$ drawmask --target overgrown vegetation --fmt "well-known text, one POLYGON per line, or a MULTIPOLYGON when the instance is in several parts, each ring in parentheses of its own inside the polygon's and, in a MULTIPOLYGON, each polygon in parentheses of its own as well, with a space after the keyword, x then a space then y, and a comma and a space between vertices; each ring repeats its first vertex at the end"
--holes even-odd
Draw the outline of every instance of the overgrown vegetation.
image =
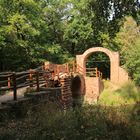
POLYGON ((99 100, 99 104, 106 106, 116 106, 131 105, 135 105, 135 104, 140 102, 140 91, 139 87, 136 87, 134 83, 129 81, 129 82, 124 85, 123 86, 118 88, 119 87, 112 87, 115 85, 112 85, 109 81, 105 81, 105 88, 103 92, 103 94, 102 92, 99 100))
POLYGON ((34 106, 32 110, 29 110, 30 107, 26 105, 24 110, 28 110, 25 118, 20 117, 20 119, 13 119, 8 121, 4 121, 0 123, 0 140, 13 140, 17 139, 24 140, 47 140, 45 139, 54 140, 79 140, 77 139, 86 140, 133 140, 139 140, 140 134, 140 100, 139 89, 136 88, 132 82, 128 83, 121 88, 117 89, 117 87, 112 88, 107 81, 105 84, 106 89, 101 95, 97 104, 91 105, 87 104, 83 104, 81 108, 70 109, 64 111, 60 110, 59 105, 55 103, 49 102, 46 104, 34 106))
POLYGON ((96 140, 94 139, 101 140, 121 140, 119 139, 128 140, 138 140, 140 135, 139 127, 140 123, 139 112, 140 110, 139 105, 136 105, 135 108, 131 106, 111 107, 107 107, 99 105, 86 105, 82 108, 78 108, 78 109, 73 111, 69 110, 65 112, 61 111, 56 108, 54 104, 49 104, 41 106, 41 111, 33 112, 28 112, 27 118, 20 120, 13 120, 9 122, 6 122, 5 126, 0 126, 0 140, 12 140, 18 139, 23 140, 27 139, 28 140, 43 140, 47 139, 52 140, 71 140, 71 139, 75 140, 79 139, 84 140, 96 140))

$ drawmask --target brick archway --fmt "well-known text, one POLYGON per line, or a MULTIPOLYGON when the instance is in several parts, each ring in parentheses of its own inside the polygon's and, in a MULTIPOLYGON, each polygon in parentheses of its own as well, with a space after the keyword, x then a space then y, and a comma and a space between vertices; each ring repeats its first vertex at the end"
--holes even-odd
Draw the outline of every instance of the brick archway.
POLYGON ((79 66, 81 66, 86 72, 86 61, 88 57, 92 54, 96 52, 102 52, 104 53, 109 57, 110 61, 110 78, 111 82, 118 84, 121 82, 122 83, 126 82, 128 79, 128 75, 125 70, 120 67, 120 63, 119 54, 118 52, 114 52, 102 47, 94 47, 92 48, 91 48, 87 50, 81 55, 77 55, 76 57, 76 61, 79 66), (121 76, 123 76, 123 80, 122 78, 121 76))

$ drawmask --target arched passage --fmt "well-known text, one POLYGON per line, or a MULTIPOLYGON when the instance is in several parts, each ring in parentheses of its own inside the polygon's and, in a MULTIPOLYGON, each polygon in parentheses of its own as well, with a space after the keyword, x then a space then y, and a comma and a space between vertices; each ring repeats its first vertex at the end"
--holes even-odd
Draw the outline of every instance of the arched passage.
POLYGON ((95 48, 91 48, 86 51, 81 55, 77 55, 76 58, 77 64, 84 69, 85 72, 86 68, 85 70, 86 66, 86 61, 89 56, 94 53, 98 52, 102 52, 104 53, 109 57, 110 61, 110 78, 111 82, 116 83, 120 82, 119 81, 119 54, 118 52, 114 52, 102 47, 93 47, 95 48))
POLYGON ((81 75, 75 75, 72 79, 71 85, 71 89, 73 101, 73 107, 79 106, 79 107, 83 104, 84 98, 86 91, 85 82, 85 78, 81 75))
POLYGON ((93 53, 87 58, 86 63, 86 71, 87 71, 89 72, 85 75, 87 76, 91 76, 91 73, 93 73, 92 71, 94 70, 91 70, 97 68, 99 72, 100 71, 102 74, 102 79, 106 79, 110 80, 110 58, 105 53, 101 52, 95 52, 93 53))

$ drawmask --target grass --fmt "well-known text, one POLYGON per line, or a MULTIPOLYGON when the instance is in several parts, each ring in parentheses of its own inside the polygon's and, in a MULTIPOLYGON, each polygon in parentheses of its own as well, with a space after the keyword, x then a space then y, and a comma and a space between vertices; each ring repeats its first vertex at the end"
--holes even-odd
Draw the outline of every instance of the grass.
POLYGON ((134 83, 129 83, 120 88, 116 90, 112 90, 106 82, 106 90, 102 93, 98 104, 94 105, 89 105, 87 104, 80 108, 74 109, 70 109, 66 111, 63 111, 59 109, 57 104, 53 103, 49 103, 38 106, 35 110, 29 110, 25 118, 19 119, 15 119, 5 122, 2 127, 0 124, 0 140, 59 140, 116 140, 139 140, 140 136, 140 110, 138 89, 132 84, 134 83))
POLYGON ((105 83, 105 90, 101 94, 99 100, 99 104, 107 106, 115 106, 126 105, 130 105, 134 104, 138 102, 140 102, 140 92, 139 88, 134 85, 134 83, 129 81, 129 82, 124 85, 120 88, 117 88, 115 91, 112 86, 111 88, 109 85, 109 83, 107 80, 105 83))
POLYGON ((17 139, 24 140, 66 140, 107 140, 138 140, 140 136, 140 121, 138 109, 140 112, 140 107, 136 106, 137 109, 129 109, 130 106, 112 107, 97 105, 85 105, 84 107, 73 110, 69 110, 65 112, 58 109, 54 104, 51 103, 44 106, 40 106, 40 110, 38 107, 38 111, 32 112, 29 111, 27 115, 24 119, 17 119, 6 122, 3 126, 0 127, 0 140, 19 140, 17 139))

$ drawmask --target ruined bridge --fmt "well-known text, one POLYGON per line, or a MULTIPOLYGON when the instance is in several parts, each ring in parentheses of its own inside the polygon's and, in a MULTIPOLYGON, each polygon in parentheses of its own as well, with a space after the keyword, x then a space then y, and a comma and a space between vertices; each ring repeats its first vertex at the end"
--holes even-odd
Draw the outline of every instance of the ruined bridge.
MULTIPOLYGON (((12 95, 12 99, 15 101, 19 100, 18 95, 18 90, 22 88, 31 89, 36 91, 35 95, 36 94, 42 91, 42 90, 47 92, 58 87, 60 92, 59 100, 65 107, 70 106, 72 102, 72 97, 79 95, 83 96, 85 101, 89 103, 93 103, 97 101, 102 90, 103 90, 102 73, 97 69, 99 68, 86 68, 86 61, 87 59, 92 53, 97 52, 103 52, 107 55, 109 56, 110 61, 111 65, 110 70, 111 71, 110 75, 110 79, 112 83, 116 84, 120 84, 125 83, 128 79, 128 75, 127 73, 124 69, 120 67, 119 60, 119 53, 117 52, 113 52, 107 49, 99 47, 94 47, 96 48, 91 48, 89 49, 81 55, 77 55, 76 57, 76 61, 60 65, 61 64, 53 64, 49 62, 45 62, 44 65, 36 69, 31 69, 27 71, 14 73, 16 72, 8 72, 0 73, 0 92, 5 91, 11 91, 13 96, 12 95)), ((27 92, 31 92, 30 90, 27 92)))
MULTIPOLYGON (((97 101, 98 98, 100 94, 103 89, 102 74, 97 68, 86 68, 86 69, 80 66, 75 62, 68 63, 61 65, 56 64, 52 64, 48 62, 46 62, 44 66, 44 69, 47 70, 52 70, 53 72, 51 78, 54 83, 53 87, 55 84, 59 83, 63 90, 64 88, 63 93, 66 94, 70 94, 74 96, 74 94, 78 94, 84 97, 84 100, 91 103, 97 101)), ((46 73, 46 78, 47 80, 49 76, 46 73)), ((49 84, 51 83, 47 83, 49 84)), ((46 85, 48 86, 50 85, 46 85)))
POLYGON ((35 91, 39 93, 43 90, 47 91, 51 89, 57 89, 61 90, 61 95, 60 100, 66 105, 64 106, 69 106, 72 102, 72 96, 83 96, 85 99, 85 101, 92 102, 96 101, 99 96, 100 93, 103 88, 102 77, 102 73, 96 68, 89 68, 85 70, 73 61, 73 62, 68 63, 60 65, 61 64, 53 64, 49 62, 45 62, 44 65, 36 69, 31 69, 27 71, 21 72, 16 72, 18 73, 12 72, 0 73, 0 91, 3 92, 8 91, 12 93, 8 96, 9 95, 3 95, 4 97, 0 96, 0 100, 2 103, 5 102, 9 101, 7 100, 12 100, 16 101, 21 99, 21 98, 25 96, 20 97, 27 91, 24 89, 28 89, 28 92, 35 91), (25 90, 20 90, 23 89, 25 90), (6 99, 3 98, 5 97, 6 99))

